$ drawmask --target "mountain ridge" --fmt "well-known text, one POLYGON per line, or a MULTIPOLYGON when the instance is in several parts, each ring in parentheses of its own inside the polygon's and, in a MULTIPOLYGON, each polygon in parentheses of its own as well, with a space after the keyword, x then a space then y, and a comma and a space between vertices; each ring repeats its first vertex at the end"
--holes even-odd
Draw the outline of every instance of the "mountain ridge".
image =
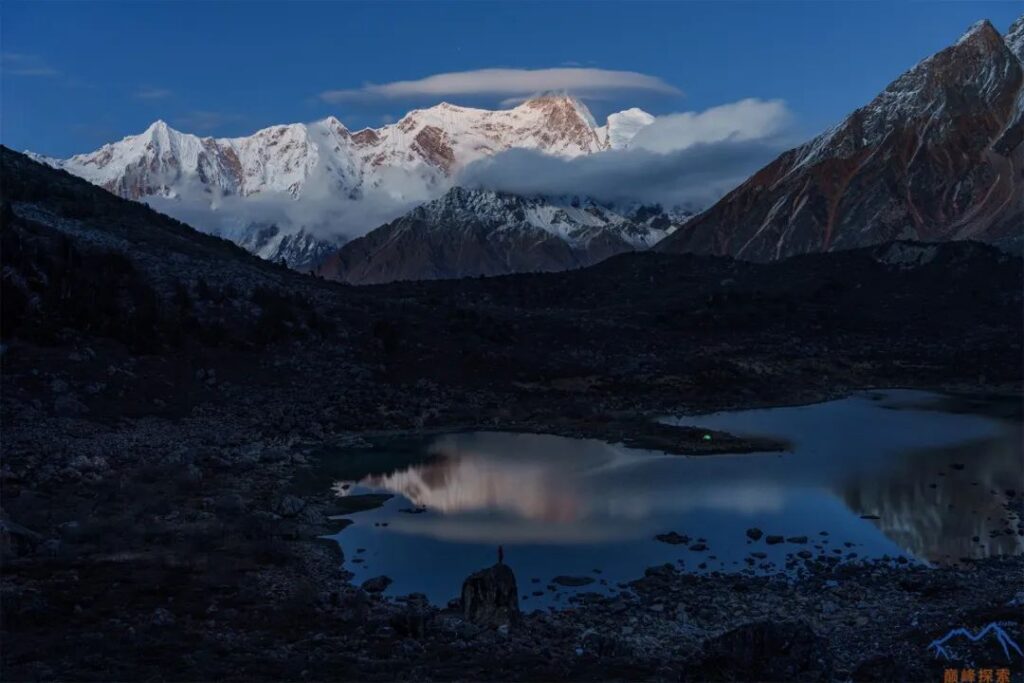
POLYGON ((159 118, 142 133, 63 160, 28 152, 30 158, 68 171, 125 198, 145 201, 162 211, 241 244, 257 244, 270 224, 281 235, 299 233, 306 250, 257 252, 273 261, 282 258, 302 270, 312 265, 313 255, 333 250, 345 241, 338 234, 356 235, 398 217, 415 206, 444 194, 456 172, 473 161, 516 147, 569 158, 623 146, 654 117, 633 108, 599 126, 583 102, 564 94, 543 94, 509 109, 486 110, 441 103, 430 108, 412 110, 393 124, 352 131, 333 115, 314 122, 269 126, 244 137, 202 137, 176 130, 159 118), (289 203, 300 199, 312 208, 299 208, 289 203), (261 211, 279 218, 270 220, 261 211))
POLYGON ((957 42, 923 60, 897 78, 876 97, 828 131, 778 157, 655 248, 666 251, 725 254, 752 260, 771 260, 798 253, 856 247, 902 238, 936 241, 971 238, 994 241, 1013 237, 1024 222, 1024 189, 1014 170, 1024 166, 1022 135, 1024 103, 1024 65, 1021 61, 1024 27, 1019 19, 1004 38, 987 20, 972 25, 957 42))
POLYGON ((454 187, 444 195, 348 243, 321 264, 319 275, 353 284, 376 284, 398 280, 423 279, 444 279, 525 272, 545 272, 586 267, 615 254, 650 248, 690 216, 684 212, 669 212, 658 206, 615 206, 580 197, 528 197, 489 190, 454 187))

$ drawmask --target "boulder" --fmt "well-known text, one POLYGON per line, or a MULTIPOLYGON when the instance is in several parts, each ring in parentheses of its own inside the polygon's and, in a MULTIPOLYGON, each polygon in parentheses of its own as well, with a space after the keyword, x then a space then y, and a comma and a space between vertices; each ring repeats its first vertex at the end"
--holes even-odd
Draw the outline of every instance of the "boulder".
POLYGON ((42 535, 6 518, 0 517, 0 556, 6 558, 23 556, 32 554, 44 539, 42 535))
POLYGON ((385 576, 378 576, 365 580, 361 586, 363 590, 369 593, 380 593, 387 589, 392 582, 392 578, 385 576))
POLYGON ((175 625, 175 617, 170 611, 164 608, 156 608, 153 613, 150 620, 151 625, 158 627, 167 627, 175 625))
POLYGON ((697 680, 746 680, 769 681, 820 680, 829 678, 830 666, 828 643, 803 622, 769 622, 765 621, 745 624, 714 638, 705 641, 697 680))
POLYGON ((685 535, 681 535, 674 531, 662 534, 655 535, 656 540, 665 543, 674 545, 687 544, 690 542, 690 538, 685 535))
POLYGON ((281 497, 276 503, 274 512, 283 517, 297 517, 306 507, 306 501, 293 495, 288 494, 281 497))
POLYGON ((646 568, 644 574, 645 578, 673 578, 677 573, 676 567, 668 562, 664 564, 646 568))
POLYGON ((418 639, 422 638, 426 635, 430 613, 429 603, 425 595, 419 594, 411 594, 404 599, 404 608, 392 614, 389 623, 399 637, 406 637, 418 639))
POLYGON ((496 564, 491 567, 474 573, 465 580, 462 587, 461 604, 464 618, 472 624, 494 628, 503 625, 519 623, 520 615, 518 600, 518 589, 514 574, 510 567, 504 564, 496 564))
POLYGON ((578 587, 590 584, 594 582, 594 579, 590 577, 570 576, 557 576, 552 579, 552 583, 568 587, 578 587))
POLYGON ((53 406, 53 410, 57 415, 69 417, 84 414, 89 412, 88 407, 74 396, 69 394, 61 395, 54 399, 53 406))

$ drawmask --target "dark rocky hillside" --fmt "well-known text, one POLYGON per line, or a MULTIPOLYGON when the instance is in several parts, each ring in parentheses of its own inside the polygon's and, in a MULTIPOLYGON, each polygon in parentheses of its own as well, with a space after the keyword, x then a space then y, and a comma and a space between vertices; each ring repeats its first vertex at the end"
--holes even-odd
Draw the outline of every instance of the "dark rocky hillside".
POLYGON ((860 362, 914 361, 915 368, 934 367, 937 378, 951 371, 1017 378, 1020 336, 1001 334, 1020 320, 1021 260, 977 243, 931 245, 902 243, 760 265, 723 258, 643 253, 622 255, 587 269, 556 273, 397 284, 355 288, 301 275, 257 259, 231 243, 199 233, 144 206, 115 197, 76 178, 4 150, 4 339, 9 343, 74 344, 95 336, 125 343, 132 352, 218 354, 278 352, 292 345, 316 347, 316 351, 289 352, 290 377, 336 355, 387 381, 429 381, 451 386, 485 386, 516 390, 520 383, 592 376, 644 384, 657 374, 659 387, 691 383, 705 370, 755 392, 761 380, 742 369, 755 356, 763 371, 781 357, 834 364, 834 377, 860 362), (972 349, 970 364, 944 367, 951 357, 972 349))
MULTIPOLYGON (((7 150, 3 153, 4 364, 16 368, 23 349, 119 343, 131 355, 170 358, 194 368, 212 362, 273 367, 246 373, 243 381, 274 388, 274 401, 257 393, 247 398, 275 414, 302 403, 319 412, 325 403, 341 402, 349 427, 403 423, 476 421, 490 409, 449 399, 460 392, 480 392, 497 406, 499 395, 525 393, 525 402, 569 399, 561 406, 594 414, 612 406, 668 406, 688 403, 698 389, 703 403, 786 400, 790 392, 890 383, 1016 381, 1020 378, 1021 259, 977 243, 931 245, 900 243, 761 265, 717 257, 647 253, 621 255, 587 269, 558 273, 352 287, 304 276, 257 259, 241 249, 7 150), (369 395, 394 405, 383 421, 369 395), (415 396, 399 388, 416 385, 415 396)), ((172 395, 190 383, 185 377, 174 377, 172 395)), ((241 409, 224 396, 219 409, 241 409)), ((260 428, 274 430, 273 418, 260 428)))
MULTIPOLYGON (((967 394, 1020 391, 1022 356, 1022 260, 970 241, 937 245, 902 242, 760 264, 722 257, 649 253, 627 254, 572 272, 354 287, 300 275, 4 148, 0 154, 0 258, 3 264, 0 339, 0 521, 2 680, 282 679, 518 679, 673 678, 719 670, 714 654, 747 637, 800 638, 799 654, 821 650, 812 633, 772 624, 783 610, 796 619, 822 602, 830 568, 797 585, 715 578, 697 581, 658 570, 637 582, 635 602, 578 606, 577 612, 528 617, 509 637, 471 629, 454 614, 409 601, 392 603, 350 584, 335 548, 316 540, 344 523, 335 497, 300 486, 323 444, 345 447, 372 435, 487 428, 590 436, 678 453, 707 454, 764 448, 763 442, 724 435, 707 444, 698 430, 654 424, 652 414, 810 401, 866 387, 940 388, 967 394), (684 647, 648 606, 666 592, 707 605, 694 622, 708 638, 684 647), (639 614, 657 647, 632 651, 605 635, 639 614), (739 613, 769 621, 755 626, 740 624, 739 613)), ((926 602, 924 589, 901 589, 901 573, 867 570, 851 580, 860 603, 879 607, 869 628, 844 618, 826 656, 845 672, 916 666, 938 620, 906 628, 904 615, 926 602), (879 645, 879 623, 891 637, 879 645)), ((954 610, 972 624, 1010 588, 1004 578, 1021 567, 1011 561, 983 565, 975 574, 929 574, 920 581, 967 587, 926 601, 946 626, 954 610)), ((767 651, 737 676, 818 666, 820 660, 788 662, 767 651)))
POLYGON ((185 224, 104 192, 97 192, 66 172, 50 170, 5 148, 2 154, 2 173, 4 289, 3 336, 56 342, 64 329, 114 338, 138 350, 156 351, 185 344, 247 348, 278 336, 298 336, 326 331, 309 295, 303 279, 284 268, 250 258, 244 250, 227 241, 200 233, 185 224))

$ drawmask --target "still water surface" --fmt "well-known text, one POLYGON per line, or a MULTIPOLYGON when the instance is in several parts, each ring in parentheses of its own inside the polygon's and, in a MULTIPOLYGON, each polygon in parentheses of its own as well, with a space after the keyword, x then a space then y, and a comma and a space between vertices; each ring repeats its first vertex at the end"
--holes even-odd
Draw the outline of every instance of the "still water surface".
POLYGON ((540 435, 479 432, 445 435, 412 445, 382 446, 367 454, 337 453, 328 458, 346 474, 329 482, 339 496, 380 492, 397 494, 381 508, 350 515, 354 523, 335 536, 357 581, 384 574, 394 579, 388 594, 421 592, 440 605, 458 594, 464 576, 495 561, 498 544, 517 576, 524 609, 561 603, 576 590, 616 591, 616 583, 635 579, 649 566, 672 561, 687 571, 780 571, 790 554, 807 551, 852 561, 887 556, 917 562, 938 562, 1024 551, 1024 537, 991 531, 1017 528, 1017 520, 1006 511, 1007 489, 1019 489, 1023 478, 1020 417, 995 415, 1006 403, 965 405, 931 393, 899 390, 867 393, 815 405, 726 412, 664 419, 667 423, 692 425, 739 434, 779 437, 793 444, 790 452, 696 457, 680 457, 586 440, 540 435), (750 542, 744 531, 753 526, 773 535, 808 536, 807 544, 750 542), (588 577, 594 581, 581 588, 547 588, 557 575, 588 577), (669 545, 653 537, 672 531, 691 537, 688 544, 669 545), (360 472, 359 462, 373 463, 372 469, 360 472), (689 549, 702 540, 707 550, 689 549))

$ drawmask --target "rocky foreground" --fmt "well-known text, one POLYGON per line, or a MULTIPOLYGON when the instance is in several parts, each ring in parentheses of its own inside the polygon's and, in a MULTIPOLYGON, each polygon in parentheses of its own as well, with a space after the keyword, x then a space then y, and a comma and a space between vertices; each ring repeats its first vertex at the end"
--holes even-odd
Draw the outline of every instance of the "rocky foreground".
POLYGON ((710 455, 768 445, 718 434, 709 446, 697 431, 652 424, 652 415, 821 400, 862 388, 904 386, 964 393, 1021 393, 1022 261, 979 244, 897 244, 760 265, 720 258, 648 254, 620 257, 571 273, 353 288, 317 280, 261 262, 235 247, 3 149, 3 181, 0 211, 3 263, 0 513, 3 561, 0 675, 3 680, 276 679, 791 679, 936 680, 943 668, 927 645, 951 628, 999 620, 1020 637, 1021 558, 994 559, 946 569, 821 564, 812 556, 800 581, 736 576, 696 577, 657 567, 612 599, 583 597, 570 608, 483 625, 460 604, 440 609, 414 597, 395 602, 350 583, 336 546, 318 540, 358 512, 299 484, 322 444, 345 445, 375 434, 484 429, 586 436, 673 452, 710 455))
MULTIPOLYGON (((517 596, 549 588, 513 574, 513 565, 472 578, 447 607, 430 606, 422 596, 382 597, 386 577, 353 586, 338 547, 317 537, 343 527, 352 514, 383 502, 307 491, 293 482, 316 465, 309 441, 293 438, 253 439, 250 425, 200 417, 171 422, 158 418, 130 419, 104 425, 79 417, 51 417, 26 406, 5 437, 4 493, 3 680, 261 679, 448 680, 568 679, 739 680, 937 680, 945 666, 927 646, 958 625, 976 630, 997 621, 1020 643, 1024 621, 1024 557, 998 558, 933 569, 893 563, 855 564, 817 553, 793 553, 789 572, 772 576, 687 574, 670 565, 651 568, 612 597, 595 594, 567 577, 557 589, 572 597, 562 609, 528 612, 517 596)), ((1000 663, 1002 654, 993 643, 983 643, 967 653, 979 662, 1000 663)), ((1007 508, 1009 534, 1021 531, 1020 510, 1007 508)))

